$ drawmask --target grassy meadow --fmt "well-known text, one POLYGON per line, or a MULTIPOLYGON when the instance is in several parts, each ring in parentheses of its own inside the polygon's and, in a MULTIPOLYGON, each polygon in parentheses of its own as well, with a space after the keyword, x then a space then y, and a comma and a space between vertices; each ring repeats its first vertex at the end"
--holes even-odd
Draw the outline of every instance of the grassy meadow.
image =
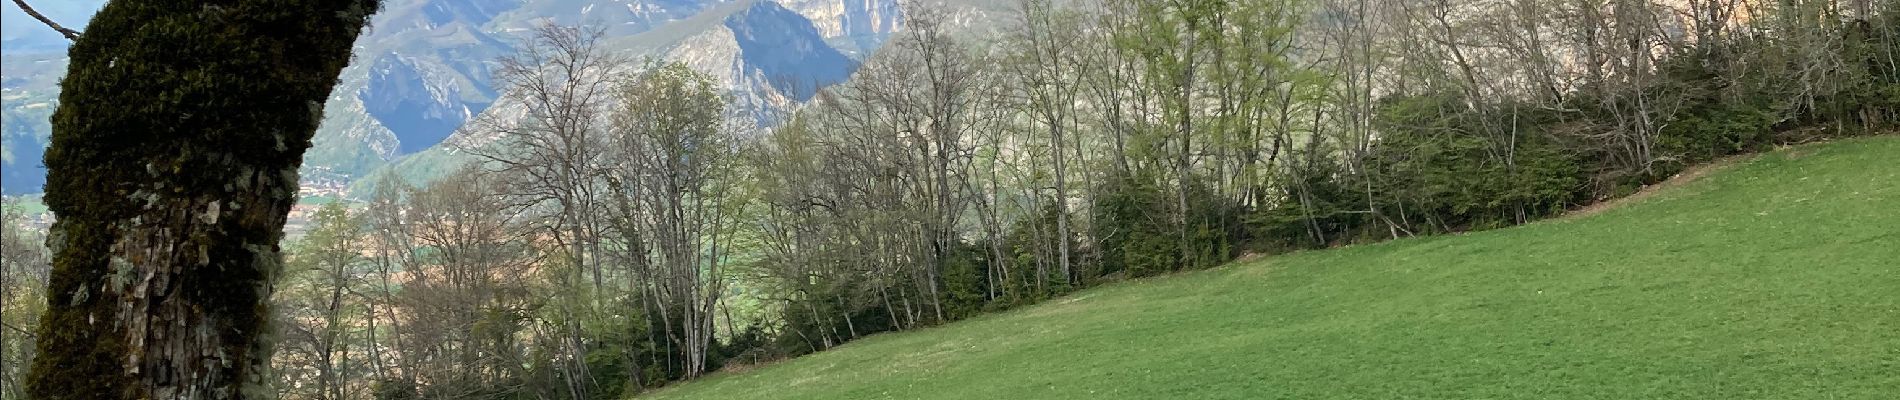
POLYGON ((1593 215, 1563 218, 1507 229, 1265 257, 1189 274, 1117 283, 1029 307, 914 332, 878 335, 832 350, 756 368, 728 372, 638 396, 655 399, 1393 399, 1397 398, 1520 399, 1889 399, 1900 398, 1900 137, 1887 136, 1789 148, 1745 159, 1699 179, 1593 215))

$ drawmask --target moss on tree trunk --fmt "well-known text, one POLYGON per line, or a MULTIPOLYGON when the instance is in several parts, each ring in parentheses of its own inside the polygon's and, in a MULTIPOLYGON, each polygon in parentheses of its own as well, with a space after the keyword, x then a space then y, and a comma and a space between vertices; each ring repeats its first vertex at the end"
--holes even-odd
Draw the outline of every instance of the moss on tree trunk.
POLYGON ((71 62, 54 119, 52 143, 44 160, 49 172, 45 201, 58 218, 47 241, 55 254, 48 301, 27 386, 34 399, 222 399, 268 397, 263 371, 269 358, 267 301, 271 275, 279 268, 281 229, 297 192, 299 164, 321 117, 321 110, 378 0, 114 0, 103 8, 70 50, 71 62))

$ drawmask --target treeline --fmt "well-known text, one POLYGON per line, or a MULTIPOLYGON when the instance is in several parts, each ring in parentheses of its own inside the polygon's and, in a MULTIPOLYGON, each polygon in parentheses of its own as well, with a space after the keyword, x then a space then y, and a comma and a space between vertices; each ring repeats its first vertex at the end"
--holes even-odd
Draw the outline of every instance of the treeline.
POLYGON ((1246 253, 1269 253, 1520 224, 1637 190, 1698 163, 1781 144, 1891 129, 1900 115, 1900 14, 1891 2, 1592 1, 1262 1, 1112 1, 1064 9, 1043 1, 1025 1, 1011 34, 994 45, 956 37, 931 10, 911 10, 909 25, 853 78, 768 136, 756 154, 763 256, 744 281, 767 284, 767 304, 776 305, 773 355, 818 351, 872 333, 926 326, 1038 301, 1106 281, 1218 265, 1246 253))
POLYGON ((499 60, 495 75, 518 113, 480 116, 464 133, 470 142, 457 144, 480 160, 419 188, 392 176, 379 181, 363 204, 330 203, 314 214, 309 232, 290 249, 289 270, 275 297, 281 331, 275 362, 280 393, 292 398, 333 399, 561 398, 608 399, 715 370, 740 351, 759 347, 765 325, 733 318, 727 266, 738 264, 746 179, 739 165, 739 128, 726 122, 734 115, 714 78, 676 63, 636 62, 602 50, 600 31, 547 25, 518 47, 518 54, 499 60))
POLYGON ((45 300, 50 276, 51 254, 44 245, 45 236, 29 228, 24 204, 21 198, 8 197, 0 201, 0 396, 9 399, 25 398, 25 390, 22 384, 27 374, 27 367, 36 354, 34 338, 37 326, 47 307, 45 300))
POLYGON ((1106 282, 1218 265, 1236 257, 1514 225, 1629 193, 1704 161, 1781 144, 1876 132, 1900 124, 1900 12, 1893 1, 1585 0, 1108 0, 1078 3, 1024 0, 1003 38, 978 40, 953 24, 956 12, 916 2, 905 6, 906 25, 853 76, 765 133, 742 125, 714 78, 673 63, 636 62, 601 49, 596 31, 547 26, 495 70, 514 113, 483 116, 458 141, 483 161, 421 188, 388 179, 362 205, 326 205, 294 247, 277 289, 277 384, 285 397, 315 399, 618 398, 736 364, 758 363, 823 350, 872 334, 934 325, 1033 303, 1106 282))

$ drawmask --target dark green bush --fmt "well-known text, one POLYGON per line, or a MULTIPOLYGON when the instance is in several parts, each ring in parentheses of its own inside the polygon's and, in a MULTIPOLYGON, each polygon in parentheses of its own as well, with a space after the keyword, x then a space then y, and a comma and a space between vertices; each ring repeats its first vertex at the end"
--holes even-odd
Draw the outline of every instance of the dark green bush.
POLYGON ((1094 210, 1093 235, 1101 244, 1099 273, 1106 275, 1121 273, 1130 276, 1147 276, 1177 269, 1179 258, 1178 239, 1172 229, 1168 210, 1176 208, 1155 177, 1123 175, 1109 177, 1099 191, 1094 210))

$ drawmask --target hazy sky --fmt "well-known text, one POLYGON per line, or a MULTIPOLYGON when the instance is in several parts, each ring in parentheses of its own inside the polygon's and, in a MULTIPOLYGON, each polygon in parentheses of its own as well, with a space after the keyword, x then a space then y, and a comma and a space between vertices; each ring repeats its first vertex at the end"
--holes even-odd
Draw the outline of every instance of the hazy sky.
MULTIPOLYGON (((4 1, 0 8, 0 40, 7 51, 56 51, 64 48, 66 40, 55 32, 24 13, 11 1, 4 1)), ((28 4, 62 25, 72 29, 83 31, 83 27, 93 13, 104 4, 106 0, 27 0, 28 4)))

